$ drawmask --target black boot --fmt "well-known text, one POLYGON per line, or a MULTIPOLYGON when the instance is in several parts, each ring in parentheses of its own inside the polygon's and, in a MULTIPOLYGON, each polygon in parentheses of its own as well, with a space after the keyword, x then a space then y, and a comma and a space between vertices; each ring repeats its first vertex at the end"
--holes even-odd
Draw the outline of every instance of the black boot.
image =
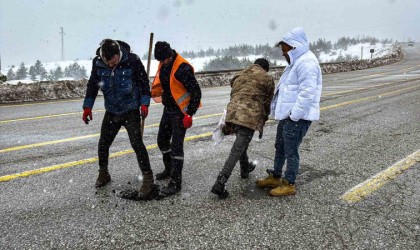
POLYGON ((163 159, 164 167, 165 167, 164 171, 160 172, 161 173, 156 174, 156 180, 162 180, 166 179, 170 177, 172 168, 171 163, 171 154, 170 152, 168 153, 164 153, 163 155, 163 159))
POLYGON ((255 170, 256 166, 257 165, 252 162, 249 162, 247 165, 243 166, 240 167, 240 174, 241 178, 246 179, 249 177, 249 173, 250 173, 255 170))
POLYGON ((95 186, 97 187, 101 187, 104 186, 111 181, 111 179, 110 175, 108 171, 108 169, 100 169, 99 172, 98 178, 97 178, 95 186))
POLYGON ((211 192, 219 196, 219 198, 227 198, 229 194, 225 187, 225 185, 228 179, 229 178, 222 174, 219 174, 216 181, 211 190, 211 192))
POLYGON ((171 180, 168 184, 168 186, 161 189, 161 193, 165 196, 170 196, 180 192, 181 188, 182 180, 182 172, 183 160, 181 160, 173 159, 172 164, 171 180))
POLYGON ((179 179, 171 179, 171 180, 168 185, 168 186, 161 189, 161 193, 165 196, 171 196, 177 194, 181 189, 181 185, 182 181, 179 179))

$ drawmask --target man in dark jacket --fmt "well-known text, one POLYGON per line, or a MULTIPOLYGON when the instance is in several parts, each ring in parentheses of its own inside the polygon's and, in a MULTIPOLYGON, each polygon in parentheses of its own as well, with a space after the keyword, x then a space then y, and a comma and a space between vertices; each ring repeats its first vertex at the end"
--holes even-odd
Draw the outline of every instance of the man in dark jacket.
POLYGON ((182 179, 182 171, 184 159, 183 145, 186 129, 192 126, 192 117, 196 112, 200 105, 201 95, 201 91, 194 74, 194 70, 192 66, 174 50, 170 46, 167 42, 157 42, 155 45, 154 55, 156 60, 160 62, 159 67, 152 85, 152 97, 157 102, 162 102, 164 109, 159 128, 157 143, 163 155, 164 171, 156 175, 156 179, 162 180, 170 177, 170 181, 167 187, 161 190, 162 194, 168 196, 178 193, 181 189, 182 179))
POLYGON ((111 179, 108 168, 109 149, 118 132, 123 125, 126 129, 132 146, 136 154, 138 163, 142 172, 144 178, 139 193, 139 199, 148 199, 154 187, 153 173, 151 169, 148 154, 142 139, 140 124, 141 120, 146 118, 148 113, 148 107, 150 103, 150 92, 149 81, 143 65, 139 57, 135 54, 131 53, 129 45, 121 41, 117 41, 110 39, 106 39, 101 42, 101 46, 97 51, 97 56, 93 59, 91 75, 87 84, 87 90, 83 105, 84 112, 83 119, 87 125, 92 118, 92 108, 100 88, 104 94, 105 108, 106 110, 102 124, 98 148, 99 162, 99 175, 96 183, 96 187, 101 187, 107 184, 111 179))
POLYGON ((263 58, 259 58, 249 67, 235 75, 231 82, 231 98, 227 108, 226 123, 231 125, 236 135, 236 139, 233 145, 229 155, 222 169, 219 174, 215 183, 211 190, 212 193, 216 194, 221 198, 226 198, 228 195, 225 185, 229 178, 237 162, 240 161, 240 174, 243 179, 248 178, 250 173, 255 169, 256 164, 249 162, 247 152, 248 146, 252 139, 255 130, 259 130, 261 139, 264 126, 269 114, 271 100, 273 96, 275 84, 273 78, 267 73, 269 70, 269 62, 263 58))

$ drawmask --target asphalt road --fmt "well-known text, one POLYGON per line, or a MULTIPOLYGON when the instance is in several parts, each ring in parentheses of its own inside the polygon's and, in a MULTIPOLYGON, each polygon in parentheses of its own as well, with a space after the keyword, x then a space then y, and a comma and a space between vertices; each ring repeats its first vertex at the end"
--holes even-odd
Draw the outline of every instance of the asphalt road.
MULTIPOLYGON (((273 167, 274 143, 277 123, 273 121, 266 125, 264 137, 260 140, 255 136, 249 148, 250 158, 258 162, 258 166, 247 180, 240 179, 238 165, 227 184, 231 195, 227 200, 220 200, 209 192, 228 154, 235 137, 229 137, 215 147, 209 135, 217 123, 229 99, 230 87, 203 88, 203 108, 196 114, 192 128, 186 133, 190 141, 185 142, 185 160, 182 192, 176 196, 157 201, 138 202, 121 199, 117 194, 127 188, 138 188, 141 183, 140 172, 125 131, 120 132, 111 148, 114 157, 110 160, 111 183, 103 189, 96 189, 94 185, 97 175, 97 141, 104 112, 102 97, 96 101, 92 123, 86 126, 81 119, 82 99, 0 106, 0 249, 238 249, 420 249, 420 161, 419 157, 420 133, 420 44, 410 47, 403 45, 405 59, 395 64, 367 70, 325 75, 322 100, 321 120, 312 125, 301 147, 301 166, 296 185, 298 193, 293 197, 269 198, 268 191, 256 188, 254 184, 256 179, 265 175, 265 169, 273 167), (355 197, 351 194, 360 194, 361 190, 367 193, 355 197)), ((153 171, 157 172, 163 169, 161 154, 155 145, 162 106, 152 104, 146 123, 144 141, 148 148, 153 171)))

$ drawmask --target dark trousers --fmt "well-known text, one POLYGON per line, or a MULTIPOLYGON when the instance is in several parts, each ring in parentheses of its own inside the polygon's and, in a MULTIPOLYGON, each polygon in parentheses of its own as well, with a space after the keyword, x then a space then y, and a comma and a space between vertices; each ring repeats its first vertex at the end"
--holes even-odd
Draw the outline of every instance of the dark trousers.
MULTIPOLYGON (((186 130, 183 125, 184 114, 178 110, 174 111, 170 111, 165 108, 160 122, 157 141, 158 146, 164 157, 164 161, 170 157, 171 173, 171 179, 180 179, 182 171, 184 159, 184 149, 183 149, 186 130)), ((167 163, 164 162, 166 166, 167 163)))
POLYGON ((248 159, 247 150, 250 143, 254 134, 254 130, 243 126, 237 125, 233 125, 236 136, 236 138, 229 155, 225 163, 221 172, 220 173, 229 178, 237 162, 240 161, 240 167, 248 167, 248 159))
POLYGON ((300 159, 298 150, 303 138, 306 134, 310 125, 311 125, 311 121, 304 120, 300 120, 296 122, 289 119, 280 120, 277 128, 277 132, 275 146, 276 151, 275 155, 274 164, 274 169, 273 174, 280 177, 282 173, 283 165, 287 159, 287 165, 285 173, 285 179, 290 183, 295 183, 296 176, 298 172, 299 168, 299 163, 300 159))
POLYGON ((141 136, 141 128, 140 123, 141 119, 139 110, 135 109, 123 114, 117 115, 106 111, 102 124, 100 138, 98 148, 99 161, 99 165, 101 169, 107 169, 108 167, 109 149, 111 145, 119 131, 122 125, 127 130, 131 145, 134 150, 136 154, 138 163, 140 168, 142 172, 146 172, 151 171, 149 157, 141 136))

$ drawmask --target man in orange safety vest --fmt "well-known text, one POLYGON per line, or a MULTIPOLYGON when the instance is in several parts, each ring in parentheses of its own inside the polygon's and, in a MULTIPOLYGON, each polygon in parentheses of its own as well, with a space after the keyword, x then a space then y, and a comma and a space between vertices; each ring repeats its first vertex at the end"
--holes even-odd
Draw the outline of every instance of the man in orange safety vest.
POLYGON ((155 102, 161 102, 164 106, 163 114, 160 123, 157 141, 158 146, 163 155, 164 170, 156 175, 156 179, 159 180, 170 178, 169 184, 161 190, 162 194, 168 196, 176 194, 181 190, 182 178, 182 172, 184 160, 184 153, 183 146, 186 130, 192 126, 193 116, 201 105, 201 89, 195 77, 193 67, 184 58, 171 48, 169 43, 160 41, 155 44, 154 54, 155 58, 159 63, 158 69, 152 85, 151 95, 155 102))

